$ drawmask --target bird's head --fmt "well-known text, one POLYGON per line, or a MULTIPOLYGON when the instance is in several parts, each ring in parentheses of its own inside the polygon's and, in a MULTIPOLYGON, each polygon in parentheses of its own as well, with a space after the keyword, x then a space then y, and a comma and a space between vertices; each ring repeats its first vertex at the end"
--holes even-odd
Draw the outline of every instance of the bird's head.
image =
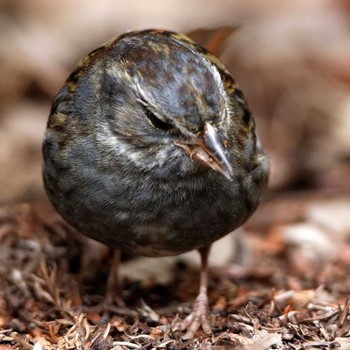
MULTIPOLYGON (((108 144, 135 164, 148 168, 167 166, 168 162, 174 165, 177 159, 200 166, 206 166, 222 174, 228 179, 232 178, 233 171, 227 150, 232 143, 230 131, 235 122, 231 115, 240 112, 239 106, 233 104, 226 90, 222 75, 229 79, 224 67, 216 65, 207 52, 184 36, 168 32, 152 31, 130 33, 111 41, 104 48, 104 60, 96 60, 91 56, 92 76, 100 79, 93 78, 93 89, 86 84, 85 92, 91 88, 91 102, 88 114, 92 110, 103 119, 99 142, 108 144), (96 75, 97 70, 102 73, 96 75)), ((84 78, 91 83, 88 71, 84 78)), ((84 81, 79 84, 84 89, 84 81)), ((98 49, 95 55, 99 56, 98 49)))

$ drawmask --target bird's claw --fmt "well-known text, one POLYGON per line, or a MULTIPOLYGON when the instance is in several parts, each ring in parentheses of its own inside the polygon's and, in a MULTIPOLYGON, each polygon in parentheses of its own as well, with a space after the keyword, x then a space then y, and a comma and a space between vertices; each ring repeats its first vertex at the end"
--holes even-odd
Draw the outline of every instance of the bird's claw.
POLYGON ((181 339, 186 340, 192 339, 199 328, 201 327, 208 336, 212 334, 211 328, 208 321, 208 298, 206 294, 199 294, 192 306, 192 311, 190 315, 186 317, 186 318, 181 324, 181 329, 183 330, 187 329, 186 334, 181 339))

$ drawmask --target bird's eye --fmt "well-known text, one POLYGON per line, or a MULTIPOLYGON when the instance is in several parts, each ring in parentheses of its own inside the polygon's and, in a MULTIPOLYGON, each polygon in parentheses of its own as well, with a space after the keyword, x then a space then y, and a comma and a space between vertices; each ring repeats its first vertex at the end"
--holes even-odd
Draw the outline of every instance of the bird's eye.
POLYGON ((154 127, 161 130, 166 131, 170 129, 171 127, 171 125, 163 121, 158 118, 150 111, 146 108, 145 109, 146 115, 149 120, 154 127))
POLYGON ((245 125, 248 125, 251 118, 251 113, 245 105, 243 108, 243 114, 242 119, 245 125))

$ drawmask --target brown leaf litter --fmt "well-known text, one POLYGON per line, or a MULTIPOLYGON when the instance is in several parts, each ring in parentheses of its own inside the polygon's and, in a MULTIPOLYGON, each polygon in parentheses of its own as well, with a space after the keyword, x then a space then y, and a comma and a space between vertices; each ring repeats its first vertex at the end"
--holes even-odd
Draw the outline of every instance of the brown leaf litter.
POLYGON ((348 231, 332 236, 334 246, 328 253, 323 246, 323 255, 310 254, 312 244, 306 249, 303 242, 289 237, 284 228, 297 223, 311 224, 316 216, 315 210, 331 203, 330 199, 317 197, 309 202, 304 200, 304 211, 294 216, 289 212, 293 207, 286 205, 290 199, 277 198, 267 201, 246 226, 245 238, 251 257, 250 262, 244 265, 229 263, 219 266, 211 266, 209 297, 211 302, 210 321, 213 331, 212 338, 199 331, 193 340, 181 341, 181 333, 174 325, 187 314, 197 289, 197 269, 185 260, 174 258, 171 272, 173 277, 165 284, 160 284, 156 278, 140 281, 133 279, 132 270, 123 278, 125 298, 131 309, 122 309, 103 303, 104 289, 108 271, 109 253, 106 247, 87 239, 63 222, 47 203, 4 206, 0 208, 0 349, 119 349, 258 349, 350 349, 349 284, 345 277, 350 273, 349 256, 341 252, 348 248, 348 231), (280 208, 279 219, 273 224, 267 224, 265 216, 265 209, 276 207, 288 209, 286 215, 280 208), (312 215, 307 214, 312 206, 312 215))

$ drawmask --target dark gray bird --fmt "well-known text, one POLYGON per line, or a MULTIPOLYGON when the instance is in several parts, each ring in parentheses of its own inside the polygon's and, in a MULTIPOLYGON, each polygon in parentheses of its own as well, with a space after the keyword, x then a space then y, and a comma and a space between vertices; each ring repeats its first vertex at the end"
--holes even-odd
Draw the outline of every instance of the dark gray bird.
MULTIPOLYGON (((54 100, 43 144, 44 163, 43 168, 44 183, 51 202, 67 222, 89 237, 101 242, 114 249, 151 257, 174 255, 196 249, 202 254, 202 268, 199 294, 193 305, 193 312, 184 322, 187 332, 184 338, 192 338, 200 325, 208 335, 211 331, 207 319, 208 308, 207 289, 207 260, 211 244, 244 223, 257 207, 268 178, 268 162, 256 139, 254 122, 242 93, 223 64, 215 57, 183 35, 159 30, 126 33, 92 52, 80 62, 54 100)), ((118 286, 111 283, 109 290, 118 286)), ((115 300, 120 300, 117 292, 115 300)))

